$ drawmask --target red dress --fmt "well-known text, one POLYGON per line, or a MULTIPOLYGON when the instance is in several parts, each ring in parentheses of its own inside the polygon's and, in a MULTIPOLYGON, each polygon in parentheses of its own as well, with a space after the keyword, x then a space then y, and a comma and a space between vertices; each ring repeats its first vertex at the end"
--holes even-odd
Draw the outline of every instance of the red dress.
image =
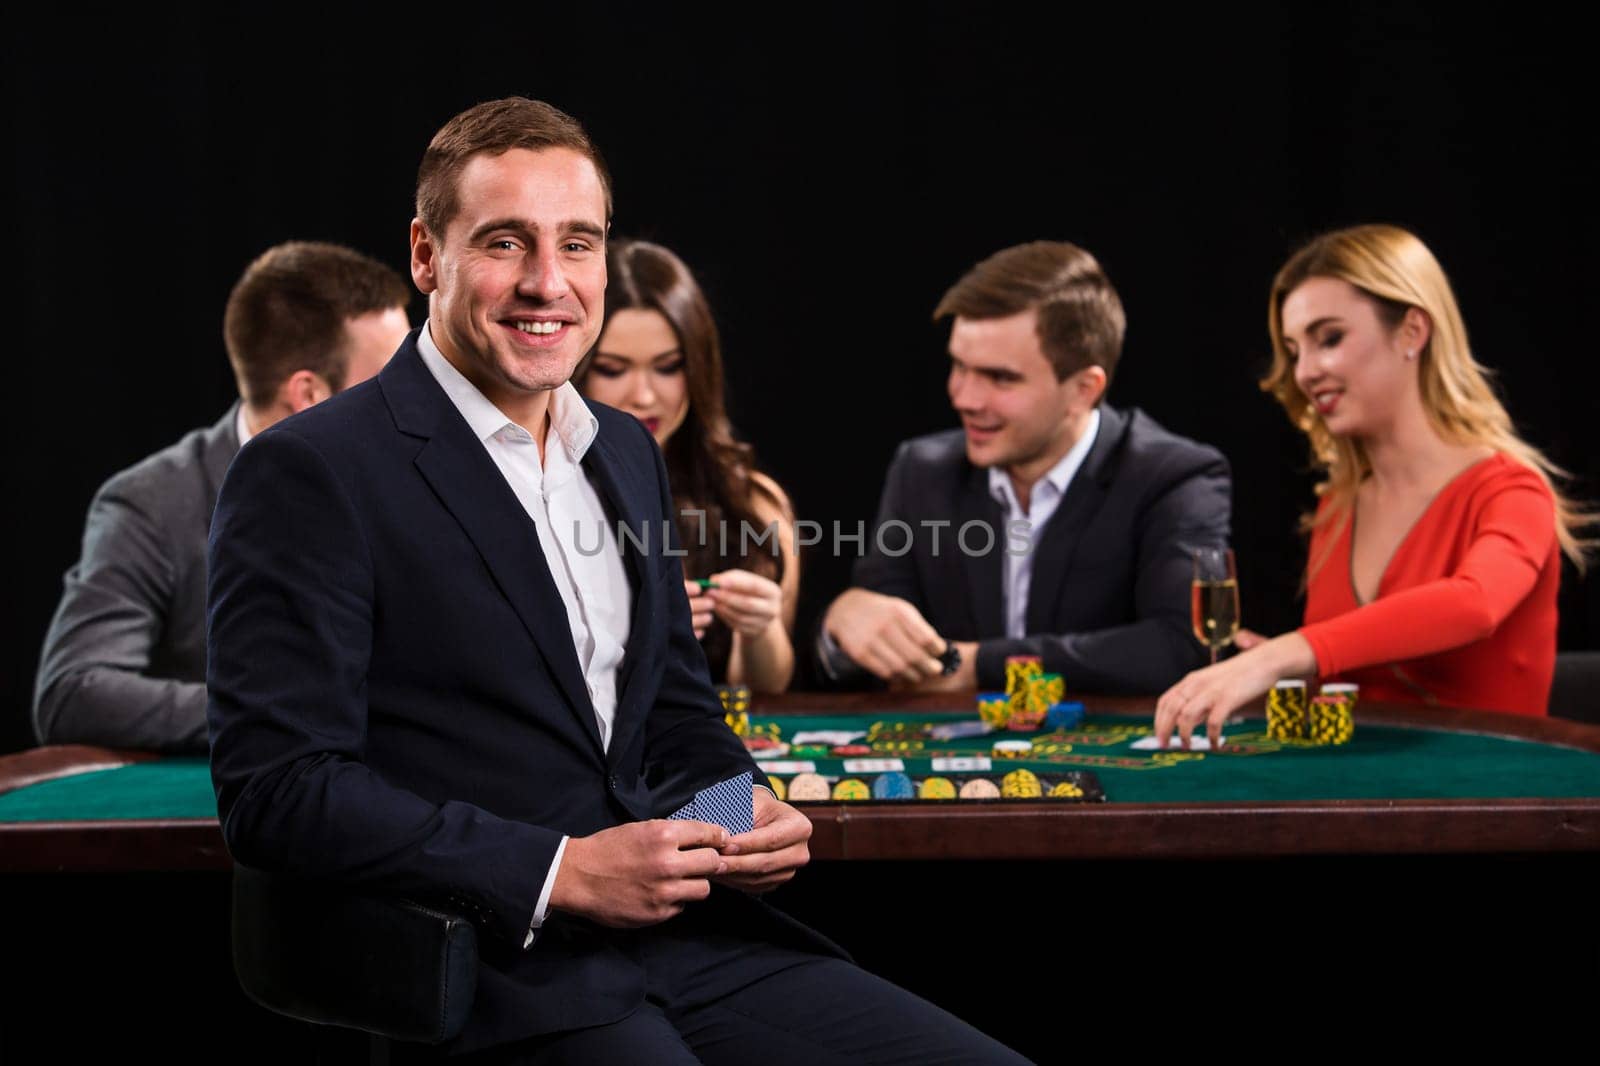
POLYGON ((1553 495, 1535 472, 1502 453, 1469 467, 1440 491, 1398 547, 1382 575, 1375 600, 1364 606, 1357 601, 1351 571, 1351 521, 1336 519, 1315 529, 1309 559, 1323 562, 1309 579, 1304 625, 1299 631, 1312 646, 1321 679, 1359 683, 1363 699, 1488 709, 1533 715, 1545 715, 1555 661, 1560 560, 1553 495))

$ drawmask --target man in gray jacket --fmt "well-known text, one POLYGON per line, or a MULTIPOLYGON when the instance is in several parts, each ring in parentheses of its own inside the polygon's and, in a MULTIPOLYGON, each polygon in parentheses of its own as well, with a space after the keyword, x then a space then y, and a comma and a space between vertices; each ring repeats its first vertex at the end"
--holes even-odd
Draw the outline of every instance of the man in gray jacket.
POLYGON ((269 426, 377 373, 407 335, 409 288, 395 271, 353 250, 328 243, 292 242, 271 248, 250 265, 231 292, 224 317, 224 339, 241 398, 222 418, 111 477, 95 494, 88 511, 81 557, 65 576, 63 594, 46 637, 35 686, 32 722, 41 744, 77 743, 165 751, 204 751, 207 745, 205 671, 206 552, 210 521, 223 475, 242 444, 269 426))

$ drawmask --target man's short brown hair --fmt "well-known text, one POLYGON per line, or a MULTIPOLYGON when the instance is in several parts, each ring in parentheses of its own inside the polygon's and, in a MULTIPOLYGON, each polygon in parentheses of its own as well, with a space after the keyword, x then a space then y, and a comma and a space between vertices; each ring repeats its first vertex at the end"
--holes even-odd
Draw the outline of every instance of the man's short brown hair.
POLYGON ((1059 381, 1091 365, 1103 367, 1109 382, 1119 358, 1125 331, 1125 314, 1118 295, 1095 258, 1085 250, 1066 242, 1039 241, 1007 248, 978 263, 946 292, 934 313, 935 322, 953 316, 977 320, 1007 317, 1037 308, 1037 335, 1059 381))
POLYGON ((346 321, 357 316, 407 306, 411 289, 396 271, 354 250, 330 243, 293 241, 270 248, 249 265, 230 293, 224 316, 224 341, 243 399, 252 406, 267 407, 284 381, 303 368, 319 375, 335 392, 342 388, 347 369, 346 321))
POLYGON ((522 97, 510 97, 479 104, 453 117, 433 136, 419 168, 416 191, 416 214, 429 233, 440 239, 459 208, 457 184, 460 174, 472 157, 482 154, 497 155, 516 148, 538 151, 553 148, 569 148, 592 161, 604 191, 606 222, 610 221, 612 210, 611 176, 597 148, 577 120, 547 103, 522 97))

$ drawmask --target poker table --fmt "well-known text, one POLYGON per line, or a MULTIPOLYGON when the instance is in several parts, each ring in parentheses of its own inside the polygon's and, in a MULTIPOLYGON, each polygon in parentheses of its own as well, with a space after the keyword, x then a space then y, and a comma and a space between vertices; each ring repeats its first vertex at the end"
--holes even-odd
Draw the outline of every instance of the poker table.
MULTIPOLYGON (((1497 1019, 1558 1016, 1562 995, 1590 998, 1600 979, 1600 923, 1594 921, 1593 887, 1600 882, 1600 727, 1485 713, 1357 704, 1354 740, 1335 750, 1263 743, 1261 717, 1248 715, 1228 729, 1234 752, 1154 753, 1132 749, 1150 722, 1151 701, 1089 698, 1086 726, 1067 739, 1034 734, 1038 758, 992 763, 990 777, 1022 766, 1039 774, 1094 773, 1105 801, 820 802, 801 806, 813 821, 812 863, 771 900, 842 944, 869 970, 922 995, 1041 1062, 1061 1061, 1063 1034, 1095 1027, 1149 1050, 1166 1036, 1211 1036, 1215 1026, 1145 1024, 1151 984, 1180 973, 1195 986, 1231 990, 1216 1006, 1225 1033, 1298 1042, 1329 1007, 1346 1032, 1415 1025, 1413 987, 1470 1001, 1492 990, 1497 1011, 1472 1020, 1474 1037, 1497 1019)), ((224 1046, 231 1062, 366 1061, 357 1034, 295 1024, 249 1003, 232 977, 229 951, 230 871, 204 762, 63 746, 0 757, 0 897, 8 906, 7 955, 28 979, 0 1005, 0 1061, 76 1061, 155 1039, 170 1061, 208 1061, 224 1046), (9 1056, 8 1039, 42 1051, 9 1056)), ((795 695, 756 698, 751 730, 788 737, 817 728, 904 735, 910 726, 970 717, 971 696, 795 695)), ((873 751, 923 776, 936 758, 976 758, 997 736, 932 747, 873 751)), ((816 770, 844 777, 844 760, 826 759, 816 770)))
MULTIPOLYGON (((952 773, 993 777, 1021 767, 1041 775, 1091 772, 1104 790, 1104 802, 1025 801, 851 802, 805 804, 815 830, 810 846, 815 860, 1198 859, 1332 855, 1600 852, 1600 727, 1484 712, 1358 704, 1356 734, 1347 746, 1320 747, 1268 741, 1260 717, 1248 714, 1228 727, 1229 743, 1220 752, 1140 751, 1131 746, 1150 731, 1151 701, 1089 697, 1084 725, 1065 732, 1025 734, 1036 746, 1027 759, 992 759, 990 770, 952 773)), ((204 761, 64 746, 0 757, 0 871, 168 871, 229 869, 204 761)), ((873 760, 896 760, 914 775, 926 775, 937 758, 981 759, 1005 733, 945 742, 904 740, 918 726, 973 717, 970 697, 875 694, 792 694, 758 699, 750 711, 752 730, 781 740, 812 729, 898 736, 870 746, 873 760)), ((809 763, 827 778, 852 776, 841 757, 809 763)))

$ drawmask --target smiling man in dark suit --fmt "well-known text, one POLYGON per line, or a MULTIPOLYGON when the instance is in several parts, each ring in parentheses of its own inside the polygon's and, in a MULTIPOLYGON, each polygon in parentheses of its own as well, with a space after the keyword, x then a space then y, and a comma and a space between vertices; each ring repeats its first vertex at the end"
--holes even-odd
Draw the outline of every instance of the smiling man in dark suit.
POLYGON ((610 184, 597 152, 578 123, 546 104, 518 98, 482 104, 454 118, 433 138, 422 163, 411 239, 413 280, 429 298, 429 318, 373 382, 277 427, 242 450, 224 485, 213 530, 210 635, 212 767, 226 840, 241 863, 448 902, 472 915, 484 938, 474 1012, 447 1051, 502 1062, 1019 1061, 972 1028, 846 962, 830 944, 755 898, 791 877, 808 858, 809 820, 762 788, 753 789, 754 830, 734 836, 709 822, 660 820, 701 789, 757 767, 724 722, 693 630, 678 559, 657 539, 670 524, 671 497, 660 452, 637 419, 582 399, 567 379, 602 327, 610 184))
POLYGON ((1203 650, 1189 633, 1190 547, 1226 545, 1229 532, 1230 481, 1227 463, 1217 450, 1170 433, 1137 409, 1124 412, 1102 402, 1121 353, 1125 320, 1119 298, 1094 256, 1070 243, 1041 241, 1005 249, 975 266, 944 295, 934 318, 952 318, 948 394, 963 427, 902 443, 889 469, 874 530, 850 588, 829 605, 817 642, 822 671, 842 683, 881 681, 917 690, 1004 688, 1007 656, 1039 655, 1045 671, 1062 674, 1069 692, 1159 693, 1203 661, 1203 650))

